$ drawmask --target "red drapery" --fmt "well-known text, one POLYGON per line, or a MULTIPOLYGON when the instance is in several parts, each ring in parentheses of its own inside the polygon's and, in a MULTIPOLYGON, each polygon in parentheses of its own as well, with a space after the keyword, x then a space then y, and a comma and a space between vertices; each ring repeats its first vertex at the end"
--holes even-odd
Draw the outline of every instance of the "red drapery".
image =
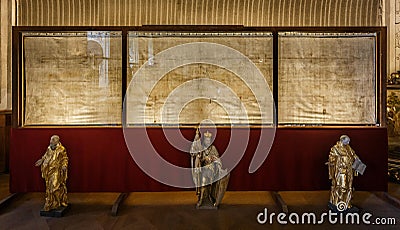
MULTIPOLYGON (((249 174, 248 169, 257 145, 260 129, 254 128, 250 129, 250 140, 245 153, 240 162, 231 173, 228 190, 271 190, 278 191, 301 190, 326 190, 330 188, 326 163, 330 149, 336 142, 342 134, 350 135, 352 147, 367 166, 364 175, 355 178, 354 182, 356 190, 381 191, 387 191, 387 128, 373 127, 362 127, 360 128, 277 128, 274 143, 266 161, 255 173, 249 174)), ((40 168, 34 166, 35 161, 41 157, 47 147, 51 135, 56 134, 60 136, 69 156, 69 169, 68 188, 69 192, 117 192, 140 191, 168 191, 181 189, 164 185, 152 179, 143 172, 133 160, 126 146, 121 128, 105 128, 24 128, 12 129, 11 133, 10 174, 10 192, 27 192, 44 191, 44 182, 40 175, 40 168)), ((179 166, 190 167, 190 160, 189 155, 175 149, 163 136, 162 128, 148 128, 147 132, 154 146, 167 161, 179 166)), ((228 144, 231 130, 227 128, 219 128, 214 144, 220 152, 224 152, 228 144)), ((182 128, 181 132, 188 140, 193 139, 195 130, 182 128)), ((140 149, 141 143, 135 143, 140 149)))

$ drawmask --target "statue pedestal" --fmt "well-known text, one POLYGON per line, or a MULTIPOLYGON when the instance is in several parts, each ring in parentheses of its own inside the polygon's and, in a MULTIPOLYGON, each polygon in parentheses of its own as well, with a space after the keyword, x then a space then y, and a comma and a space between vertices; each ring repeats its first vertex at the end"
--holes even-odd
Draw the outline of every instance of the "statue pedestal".
POLYGON ((40 210, 40 216, 51 217, 63 217, 65 214, 70 208, 70 204, 67 205, 69 206, 64 207, 60 207, 56 209, 53 209, 48 211, 40 210))

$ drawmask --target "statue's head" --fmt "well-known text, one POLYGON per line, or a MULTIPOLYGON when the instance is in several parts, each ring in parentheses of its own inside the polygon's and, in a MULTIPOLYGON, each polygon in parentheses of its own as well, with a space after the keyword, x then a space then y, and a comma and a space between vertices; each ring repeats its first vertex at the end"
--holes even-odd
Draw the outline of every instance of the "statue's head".
POLYGON ((348 145, 350 143, 350 139, 349 136, 345 135, 342 135, 340 138, 340 142, 344 145, 348 145))
POLYGON ((206 148, 210 146, 212 143, 212 133, 208 131, 207 131, 202 135, 204 136, 203 143, 204 147, 206 147, 206 148))
POLYGON ((53 135, 52 137, 51 135, 50 142, 50 147, 52 150, 56 149, 57 145, 60 143, 60 139, 58 135, 53 135))

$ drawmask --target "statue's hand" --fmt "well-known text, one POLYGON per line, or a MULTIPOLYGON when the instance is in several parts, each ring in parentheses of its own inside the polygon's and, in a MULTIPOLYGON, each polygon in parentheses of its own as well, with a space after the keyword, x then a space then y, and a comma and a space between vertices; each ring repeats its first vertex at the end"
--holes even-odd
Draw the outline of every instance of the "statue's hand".
POLYGON ((42 165, 43 161, 43 159, 40 159, 36 161, 35 166, 37 167, 42 165))

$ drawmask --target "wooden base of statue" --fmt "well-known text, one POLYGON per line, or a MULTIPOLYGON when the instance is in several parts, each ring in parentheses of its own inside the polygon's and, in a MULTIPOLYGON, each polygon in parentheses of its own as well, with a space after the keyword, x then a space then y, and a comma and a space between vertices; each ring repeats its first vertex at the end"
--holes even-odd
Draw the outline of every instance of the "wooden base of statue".
POLYGON ((63 217, 68 210, 69 210, 71 205, 69 203, 68 206, 65 207, 63 206, 56 209, 51 209, 53 210, 46 211, 42 209, 40 212, 40 216, 49 217, 55 217, 60 218, 58 217, 63 217))

